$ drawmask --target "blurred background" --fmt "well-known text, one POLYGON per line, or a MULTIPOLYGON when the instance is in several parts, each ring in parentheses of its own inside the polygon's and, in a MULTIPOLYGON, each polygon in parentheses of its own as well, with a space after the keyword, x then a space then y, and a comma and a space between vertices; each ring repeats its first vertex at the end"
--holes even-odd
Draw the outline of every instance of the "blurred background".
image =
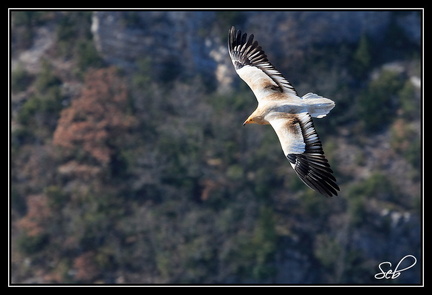
POLYGON ((11 81, 11 283, 232 284, 409 284, 421 282, 421 57, 422 11, 223 11, 10 11, 11 81), (236 75, 227 51, 227 32, 232 25, 256 37, 271 61, 301 95, 311 91, 334 100, 337 105, 327 117, 313 120, 341 189, 340 195, 332 198, 323 197, 301 183, 282 153, 276 134, 270 126, 241 126, 256 106, 256 99, 245 83, 236 75), (389 261, 395 266, 404 255, 414 255, 419 262, 394 280, 375 280, 379 262, 389 261))

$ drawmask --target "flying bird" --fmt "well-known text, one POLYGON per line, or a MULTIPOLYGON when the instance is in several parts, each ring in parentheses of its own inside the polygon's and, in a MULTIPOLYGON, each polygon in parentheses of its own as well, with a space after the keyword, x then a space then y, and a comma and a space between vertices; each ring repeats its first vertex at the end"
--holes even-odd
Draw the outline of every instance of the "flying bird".
POLYGON ((331 100, 313 93, 308 93, 300 98, 295 89, 269 61, 265 53, 252 34, 248 37, 246 33, 231 27, 228 40, 228 51, 237 74, 243 79, 252 90, 258 101, 258 107, 247 119, 243 125, 254 123, 263 125, 270 124, 274 129, 279 139, 284 154, 299 177, 306 185, 327 197, 336 196, 339 189, 328 161, 325 157, 321 142, 313 124, 312 117, 323 118, 334 108, 335 103, 331 100))

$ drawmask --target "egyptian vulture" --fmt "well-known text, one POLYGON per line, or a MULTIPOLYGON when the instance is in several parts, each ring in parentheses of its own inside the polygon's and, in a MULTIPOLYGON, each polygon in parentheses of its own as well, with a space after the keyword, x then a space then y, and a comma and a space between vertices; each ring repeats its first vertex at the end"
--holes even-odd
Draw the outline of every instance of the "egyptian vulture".
POLYGON ((327 197, 334 196, 340 190, 329 164, 324 154, 321 142, 313 124, 312 117, 324 118, 336 104, 331 100, 312 93, 299 97, 295 89, 269 61, 265 53, 252 34, 248 37, 246 33, 242 34, 242 32, 232 27, 229 31, 228 49, 232 62, 237 73, 249 86, 258 100, 258 107, 247 119, 243 125, 252 123, 261 124, 270 124, 274 129, 279 139, 283 151, 296 173, 306 185, 327 197))

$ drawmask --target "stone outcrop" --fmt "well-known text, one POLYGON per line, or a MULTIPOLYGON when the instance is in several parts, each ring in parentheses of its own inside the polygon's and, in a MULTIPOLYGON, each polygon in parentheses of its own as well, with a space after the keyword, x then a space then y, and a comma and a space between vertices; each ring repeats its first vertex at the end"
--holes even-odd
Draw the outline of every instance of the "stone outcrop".
POLYGON ((381 38, 391 26, 402 26, 408 40, 420 40, 420 15, 412 12, 403 12, 395 15, 388 11, 241 11, 229 13, 242 16, 234 18, 234 23, 225 25, 224 12, 216 11, 100 11, 93 14, 91 27, 96 47, 107 62, 126 69, 133 69, 139 60, 144 59, 151 60, 152 71, 154 75, 175 78, 180 74, 186 77, 200 75, 217 79, 217 89, 224 89, 232 83, 235 72, 230 70, 231 65, 227 54, 225 34, 231 25, 235 25, 249 33, 254 33, 265 46, 265 50, 275 59, 292 62, 297 58, 302 58, 304 52, 313 47, 344 42, 353 43, 357 42, 362 34, 367 34, 373 41, 382 42, 381 38))

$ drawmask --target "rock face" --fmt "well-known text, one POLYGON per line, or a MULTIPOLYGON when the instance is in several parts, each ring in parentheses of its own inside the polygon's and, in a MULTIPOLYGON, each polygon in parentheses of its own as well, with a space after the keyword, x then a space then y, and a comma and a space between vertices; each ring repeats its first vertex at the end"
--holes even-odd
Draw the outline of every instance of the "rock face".
POLYGON ((214 18, 214 12, 174 11, 114 12, 105 11, 93 13, 92 28, 96 47, 108 63, 125 68, 134 68, 138 60, 146 59, 151 60, 152 69, 155 75, 171 75, 175 77, 181 73, 188 75, 197 70, 206 74, 214 73, 216 66, 216 60, 210 56, 209 38, 202 36, 202 29, 210 26, 214 18))
POLYGON ((302 57, 302 52, 314 46, 345 42, 352 43, 357 42, 362 34, 367 34, 373 41, 382 42, 381 38, 390 25, 402 25, 408 40, 420 40, 420 17, 418 13, 402 12, 398 16, 388 11, 250 11, 225 12, 204 11, 101 11, 93 13, 92 30, 96 47, 107 62, 125 68, 134 68, 138 59, 150 59, 154 76, 170 75, 175 78, 179 75, 193 76, 198 75, 209 76, 217 78, 219 90, 229 87, 235 72, 229 70, 230 64, 226 47, 226 33, 231 25, 235 25, 247 32, 255 34, 273 58, 291 62, 297 58, 302 57), (231 22, 224 17, 227 13, 233 16, 231 22))

